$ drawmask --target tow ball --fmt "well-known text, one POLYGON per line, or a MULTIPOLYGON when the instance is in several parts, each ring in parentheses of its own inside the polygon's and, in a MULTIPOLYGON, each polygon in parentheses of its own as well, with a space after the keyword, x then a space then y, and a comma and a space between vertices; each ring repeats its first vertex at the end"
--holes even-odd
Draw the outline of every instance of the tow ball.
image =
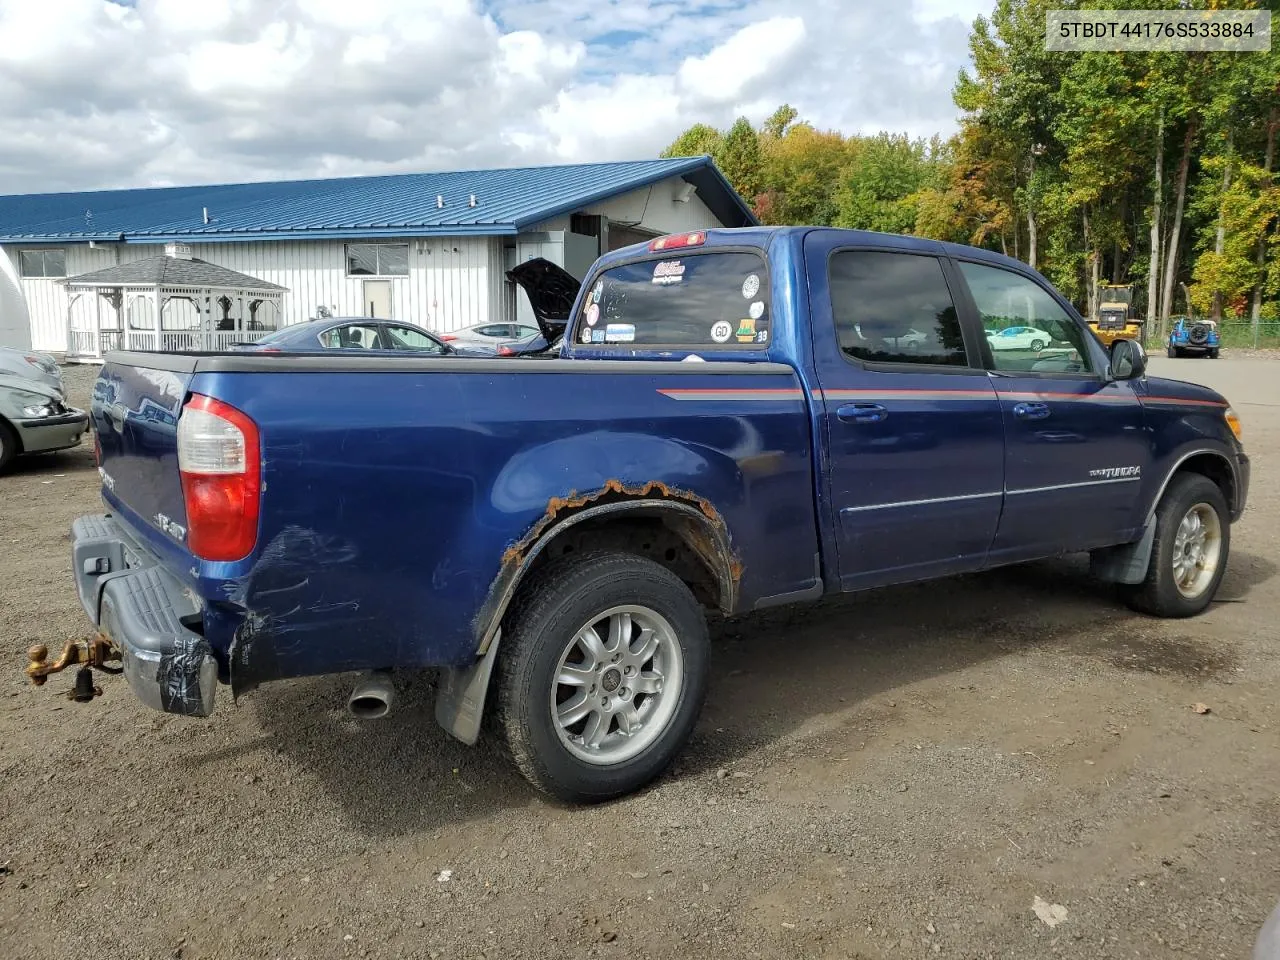
POLYGON ((92 639, 69 641, 57 659, 49 661, 49 651, 46 645, 38 644, 28 648, 29 663, 25 670, 26 675, 34 686, 43 686, 49 675, 80 664, 72 689, 66 693, 67 698, 77 702, 88 702, 102 694, 102 688, 94 683, 93 668, 99 669, 105 673, 114 675, 122 672, 122 667, 107 664, 121 660, 121 653, 108 638, 100 634, 92 639))

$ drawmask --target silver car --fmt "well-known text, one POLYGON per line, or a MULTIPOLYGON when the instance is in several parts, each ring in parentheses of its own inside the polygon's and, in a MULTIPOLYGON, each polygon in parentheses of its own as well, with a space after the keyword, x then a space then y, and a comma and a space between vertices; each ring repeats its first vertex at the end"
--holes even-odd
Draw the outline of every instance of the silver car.
POLYGON ((511 322, 492 322, 478 324, 452 331, 437 334, 442 340, 458 346, 477 347, 487 348, 496 351, 499 346, 526 339, 539 333, 538 327, 531 324, 511 322))
POLYGON ((36 351, 0 346, 0 374, 4 374, 36 380, 52 387, 65 397, 65 392, 60 369, 53 357, 36 351))
POLYGON ((0 371, 0 473, 19 455, 49 452, 76 447, 88 428, 88 415, 83 411, 66 405, 61 392, 45 382, 0 371))

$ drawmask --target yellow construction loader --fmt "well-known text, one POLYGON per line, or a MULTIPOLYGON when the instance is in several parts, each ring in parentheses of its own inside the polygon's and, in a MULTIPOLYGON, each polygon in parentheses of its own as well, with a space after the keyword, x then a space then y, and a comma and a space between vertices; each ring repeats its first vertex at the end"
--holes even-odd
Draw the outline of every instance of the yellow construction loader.
POLYGON ((1111 343, 1117 339, 1142 340, 1144 323, 1134 315, 1132 306, 1133 294, 1132 285, 1104 285, 1099 285, 1097 315, 1087 320, 1088 325, 1104 346, 1110 347, 1111 343))

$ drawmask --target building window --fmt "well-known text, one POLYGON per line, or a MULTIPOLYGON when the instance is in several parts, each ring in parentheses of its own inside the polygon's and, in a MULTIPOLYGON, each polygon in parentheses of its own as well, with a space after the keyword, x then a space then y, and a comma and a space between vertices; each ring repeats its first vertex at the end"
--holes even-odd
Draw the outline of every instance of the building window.
POLYGON ((346 245, 347 276, 408 276, 409 247, 407 243, 352 243, 346 245))
POLYGON ((66 276, 66 254, 63 248, 51 249, 27 250, 20 251, 20 266, 23 277, 28 278, 60 278, 66 276))

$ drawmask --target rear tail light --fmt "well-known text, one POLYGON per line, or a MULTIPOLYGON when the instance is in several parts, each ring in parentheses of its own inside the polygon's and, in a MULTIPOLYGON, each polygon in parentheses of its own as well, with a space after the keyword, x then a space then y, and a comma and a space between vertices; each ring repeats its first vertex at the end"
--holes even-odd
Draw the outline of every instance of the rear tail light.
POLYGON ((453 334, 446 334, 440 334, 440 339, 447 342, 456 340, 457 336, 453 334))
POLYGON ((184 406, 177 428, 177 453, 186 510, 188 549, 199 558, 212 561, 230 561, 242 559, 252 551, 257 539, 261 483, 260 440, 257 425, 240 410, 215 399, 197 394, 184 406))
POLYGON ((500 345, 497 349, 497 354, 501 356, 513 356, 516 352, 512 347, 505 345, 500 345))
POLYGON ((102 465, 102 449, 99 435, 95 429, 94 434, 94 447, 95 463, 100 469, 102 465))
POLYGON ((706 242, 706 233, 701 231, 671 235, 660 237, 650 242, 649 250, 654 252, 673 249, 700 246, 706 242))

